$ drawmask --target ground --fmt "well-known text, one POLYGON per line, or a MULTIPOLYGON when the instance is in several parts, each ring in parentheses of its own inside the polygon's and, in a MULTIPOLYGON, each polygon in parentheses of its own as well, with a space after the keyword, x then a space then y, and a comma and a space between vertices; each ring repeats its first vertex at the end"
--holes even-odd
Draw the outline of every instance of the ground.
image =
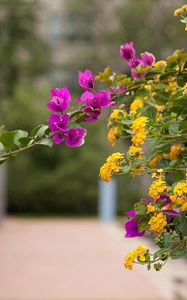
POLYGON ((124 234, 123 230, 118 223, 102 223, 95 219, 31 219, 7 218, 0 227, 0 300, 119 300, 166 300, 178 299, 174 296, 179 292, 187 294, 186 285, 187 272, 184 262, 180 261, 169 263, 165 269, 161 272, 152 271, 148 273, 144 267, 138 266, 132 271, 125 270, 123 267, 123 260, 124 254, 140 244, 149 245, 150 242, 145 239, 124 239, 124 234))

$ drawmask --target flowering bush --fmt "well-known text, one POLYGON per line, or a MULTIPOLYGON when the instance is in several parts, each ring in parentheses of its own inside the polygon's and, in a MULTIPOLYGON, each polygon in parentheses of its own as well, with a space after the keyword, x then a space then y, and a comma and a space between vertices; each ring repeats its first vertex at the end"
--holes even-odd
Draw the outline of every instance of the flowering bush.
MULTIPOLYGON (((72 100, 68 88, 64 87, 51 90, 51 98, 47 105, 48 109, 52 112, 49 121, 49 125, 39 125, 30 133, 19 130, 9 132, 1 130, 0 139, 1 163, 20 152, 37 145, 44 145, 51 146, 63 142, 69 147, 78 147, 83 145, 87 130, 78 124, 95 122, 99 119, 103 109, 110 107, 110 114, 108 124, 108 139, 112 146, 116 145, 120 139, 131 139, 131 145, 126 154, 117 152, 110 155, 100 169, 99 175, 103 181, 109 182, 113 175, 130 174, 130 176, 138 176, 145 173, 151 174, 153 180, 148 191, 148 195, 134 205, 134 210, 127 212, 127 221, 125 225, 125 234, 127 238, 144 236, 148 232, 152 235, 159 249, 152 255, 147 247, 139 246, 124 258, 124 266, 131 271, 134 263, 145 264, 149 270, 153 264, 154 270, 160 270, 169 258, 176 259, 187 256, 187 189, 186 166, 187 151, 186 147, 187 139, 187 54, 182 50, 177 50, 165 60, 156 61, 154 55, 148 52, 141 53, 137 58, 133 42, 121 44, 120 51, 120 56, 129 66, 131 73, 130 78, 125 74, 112 73, 109 67, 95 76, 90 70, 79 71, 78 82, 83 91, 82 95, 75 101, 78 107, 75 111, 71 106, 72 100), (97 80, 105 85, 105 89, 99 91, 95 89, 97 80)), ((187 5, 175 11, 174 15, 180 16, 183 23, 187 23, 186 17, 187 5)))

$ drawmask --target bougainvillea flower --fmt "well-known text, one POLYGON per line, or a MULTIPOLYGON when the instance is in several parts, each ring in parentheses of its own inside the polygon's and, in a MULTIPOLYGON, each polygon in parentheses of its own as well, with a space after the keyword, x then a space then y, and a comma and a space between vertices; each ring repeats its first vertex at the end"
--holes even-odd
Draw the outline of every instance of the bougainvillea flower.
POLYGON ((66 114, 62 116, 56 115, 57 114, 52 114, 49 119, 49 126, 50 128, 52 133, 56 132, 57 131, 63 131, 63 132, 67 129, 68 121, 69 123, 69 118, 70 118, 68 114, 66 114))
POLYGON ((68 114, 63 115, 65 116, 61 116, 54 114, 52 114, 49 119, 49 126, 51 130, 52 136, 52 138, 55 144, 58 144, 64 141, 65 140, 65 136, 67 131, 67 126, 70 118, 68 114))
POLYGON ((127 216, 131 218, 136 216, 136 214, 135 210, 131 210, 127 212, 127 216))
POLYGON ((97 121, 101 113, 101 111, 100 107, 94 106, 84 106, 86 107, 82 110, 84 111, 86 115, 84 121, 87 122, 91 122, 89 123, 97 121))
POLYGON ((67 131, 67 137, 65 138, 65 142, 67 146, 72 148, 74 147, 78 147, 84 144, 84 139, 86 135, 87 132, 85 128, 81 128, 82 127, 78 128, 72 128, 67 131))
POLYGON ((167 195, 161 194, 163 195, 158 196, 160 197, 155 201, 156 204, 162 201, 163 201, 163 206, 165 206, 172 203, 172 202, 171 198, 167 195))
POLYGON ((136 57, 132 58, 134 59, 129 60, 128 64, 131 70, 131 73, 134 79, 136 79, 140 77, 140 75, 134 71, 133 71, 141 62, 141 60, 136 57))
POLYGON ((93 73, 89 70, 85 70, 85 72, 79 71, 78 74, 78 82, 81 87, 85 89, 92 90, 94 85, 94 77, 93 73))
POLYGON ((120 46, 120 55, 124 60, 128 61, 134 58, 135 56, 135 50, 133 44, 133 42, 128 42, 130 43, 125 43, 120 46))
POLYGON ((146 52, 145 52, 141 54, 141 61, 143 66, 148 66, 148 65, 150 66, 154 64, 155 62, 155 57, 152 53, 146 52))
POLYGON ((144 235, 145 233, 145 231, 139 232, 138 229, 138 220, 131 220, 125 223, 125 230, 126 232, 125 237, 129 237, 127 238, 134 237, 140 237, 144 235))
POLYGON ((115 95, 117 95, 125 92, 126 90, 126 88, 124 87, 118 86, 120 87, 114 88, 115 87, 110 88, 110 94, 115 95))
POLYGON ((76 99, 76 101, 79 105, 80 104, 85 102, 86 106, 88 106, 92 104, 95 96, 92 92, 88 91, 85 91, 81 96, 80 98, 76 99))
POLYGON ((110 92, 106 91, 100 91, 96 93, 94 99, 94 104, 98 107, 102 108, 111 106, 114 103, 110 101, 111 99, 111 97, 110 92))
POLYGON ((172 222, 175 218, 175 217, 179 215, 180 213, 176 211, 171 209, 166 209, 168 210, 162 210, 162 211, 166 216, 167 220, 167 224, 168 223, 172 222))
POLYGON ((67 87, 65 87, 61 88, 51 89, 51 100, 47 105, 48 108, 54 112, 56 112, 63 113, 67 108, 71 100, 71 96, 69 91, 67 87))
POLYGON ((128 64, 131 69, 133 69, 137 67, 141 62, 141 60, 136 57, 132 58, 134 59, 129 60, 128 64))

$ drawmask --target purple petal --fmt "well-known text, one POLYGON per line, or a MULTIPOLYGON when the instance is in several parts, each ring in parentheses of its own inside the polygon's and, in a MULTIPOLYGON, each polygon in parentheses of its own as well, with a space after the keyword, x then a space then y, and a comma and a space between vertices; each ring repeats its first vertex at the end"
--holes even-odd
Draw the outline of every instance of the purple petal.
POLYGON ((127 216, 130 217, 131 217, 131 218, 136 216, 136 214, 135 210, 131 210, 127 212, 127 216))
POLYGON ((93 73, 89 70, 85 70, 85 72, 79 71, 78 74, 78 82, 81 87, 85 89, 92 90, 94 85, 94 77, 93 73))
POLYGON ((141 58, 143 66, 147 66, 150 65, 150 66, 154 64, 155 62, 155 58, 153 54, 148 52, 145 52, 141 54, 141 58))
POLYGON ((65 138, 65 142, 68 147, 78 147, 82 145, 83 143, 84 145, 84 137, 85 137, 87 132, 86 129, 82 128, 72 128, 67 131, 67 137, 65 138))
POLYGON ((59 144, 65 140, 65 138, 62 134, 58 133, 54 135, 53 136, 52 138, 55 144, 59 144))
POLYGON ((125 229, 126 233, 125 237, 129 237, 127 238, 134 237, 140 237, 144 235, 145 233, 145 231, 139 232, 138 229, 138 220, 131 220, 125 223, 125 229))
POLYGON ((107 107, 111 105, 110 98, 111 100, 110 92, 106 91, 100 91, 96 93, 95 96, 94 101, 97 106, 101 108, 107 107))
POLYGON ((84 108, 83 111, 84 111, 86 115, 84 120, 85 122, 89 122, 89 123, 97 121, 99 117, 101 112, 100 108, 91 106, 88 106, 84 108))
POLYGON ((120 46, 120 55, 124 60, 128 61, 134 58, 135 56, 135 50, 133 44, 133 42, 128 42, 130 43, 125 43, 120 46))
POLYGON ((71 96, 69 91, 67 87, 63 87, 63 88, 52 89, 51 92, 51 100, 47 105, 48 108, 54 112, 58 112, 62 113, 66 110, 69 105, 71 100, 71 96))
POLYGON ((141 62, 141 60, 136 57, 135 57, 129 61, 128 64, 131 69, 133 69, 137 67, 141 62))
POLYGON ((80 104, 81 103, 85 102, 86 106, 89 106, 93 104, 94 96, 95 95, 91 92, 87 91, 85 91, 78 100, 77 98, 76 101, 76 102, 80 104))
POLYGON ((70 118, 68 114, 63 115, 65 116, 61 116, 54 114, 52 114, 49 119, 49 126, 51 130, 52 134, 53 133, 60 130, 61 131, 63 131, 67 129, 67 126, 70 118))
POLYGON ((167 221, 167 223, 169 223, 173 221, 177 215, 181 214, 180 213, 174 210, 168 209, 166 210, 162 210, 162 212, 166 215, 167 221))
POLYGON ((172 203, 172 202, 171 198, 167 195, 161 194, 163 195, 158 196, 160 197, 155 201, 156 204, 160 202, 161 201, 163 201, 163 207, 164 206, 165 206, 172 203), (164 201, 162 200, 166 200, 164 201))

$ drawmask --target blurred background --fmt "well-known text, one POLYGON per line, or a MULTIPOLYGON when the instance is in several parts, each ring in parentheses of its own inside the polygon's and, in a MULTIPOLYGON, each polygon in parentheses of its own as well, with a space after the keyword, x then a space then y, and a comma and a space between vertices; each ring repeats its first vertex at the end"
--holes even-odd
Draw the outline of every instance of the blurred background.
MULTIPOLYGON (((185 48, 184 29, 178 19, 173 17, 174 8, 186 2, 185 1, 169 0, 71 0, 0 0, 0 106, 1 122, 6 125, 6 129, 30 129, 40 123, 47 122, 49 111, 45 108, 50 96, 50 89, 67 85, 71 91, 74 98, 80 95, 81 91, 77 83, 77 71, 89 68, 96 74, 108 65, 115 72, 128 72, 127 64, 119 57, 119 46, 124 42, 133 41, 138 53, 145 51, 153 52, 157 59, 165 58, 177 48, 185 48)), ((128 145, 120 144, 116 149, 112 149, 106 138, 107 127, 106 118, 89 127, 86 145, 78 149, 68 149, 62 145, 51 149, 39 148, 21 155, 9 163, 7 173, 7 201, 6 205, 8 213, 14 214, 93 215, 97 215, 98 171, 107 155, 118 150, 124 151, 128 145)), ((137 189, 132 188, 136 181, 130 180, 128 176, 124 176, 118 180, 118 195, 117 210, 119 214, 132 207, 133 203, 141 196, 145 180, 138 179, 137 189)))
MULTIPOLYGON (((184 48, 186 44, 184 26, 172 15, 175 8, 183 5, 187 1, 171 0, 48 0, 0 0, 0 110, 1 122, 7 130, 16 129, 30 130, 40 123, 46 122, 50 114, 45 105, 49 100, 51 88, 60 87, 66 85, 70 89, 74 100, 82 92, 77 83, 77 70, 91 69, 95 74, 109 65, 114 72, 129 72, 127 65, 119 56, 119 46, 124 42, 133 41, 138 54, 145 51, 153 52, 157 59, 164 59, 177 48, 184 48)), ((88 133, 85 145, 79 149, 71 149, 61 145, 50 148, 37 148, 22 154, 0 168, 1 202, 1 214, 29 217, 45 216, 74 217, 97 217, 98 213, 99 168, 111 152, 118 151, 126 151, 129 142, 121 143, 113 150, 107 139, 107 130, 106 115, 96 124, 87 125, 88 133)), ((143 195, 149 182, 148 178, 131 179, 127 176, 117 178, 116 208, 118 216, 123 216, 125 211, 132 208, 134 203, 143 195)), ((11 229, 18 226, 13 221, 11 229)), ((130 298, 114 298, 130 300, 130 298)))

